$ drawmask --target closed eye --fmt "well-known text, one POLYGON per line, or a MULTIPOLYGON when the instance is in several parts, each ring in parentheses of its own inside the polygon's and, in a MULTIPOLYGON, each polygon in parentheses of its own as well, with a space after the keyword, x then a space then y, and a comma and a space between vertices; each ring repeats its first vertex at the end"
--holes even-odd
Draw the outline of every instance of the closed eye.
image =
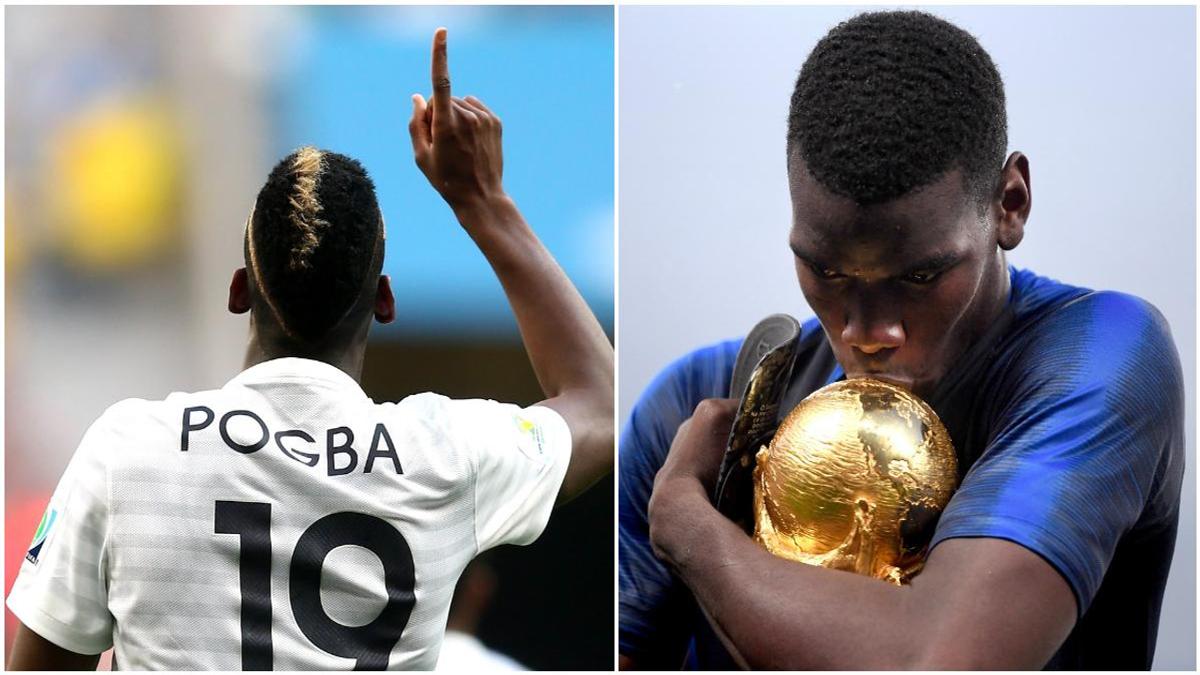
POLYGON ((807 263, 811 271, 819 278, 829 280, 838 278, 843 276, 835 271, 812 263, 807 263))
POLYGON ((905 282, 917 285, 924 285, 931 284, 939 277, 943 270, 918 270, 907 274, 902 278, 905 282))

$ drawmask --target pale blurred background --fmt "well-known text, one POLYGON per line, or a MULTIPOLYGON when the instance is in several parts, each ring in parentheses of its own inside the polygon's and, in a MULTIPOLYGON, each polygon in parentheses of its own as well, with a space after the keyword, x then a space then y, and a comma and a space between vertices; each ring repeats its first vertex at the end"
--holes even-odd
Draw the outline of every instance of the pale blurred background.
MULTIPOLYGON (((479 96, 505 121, 505 185, 611 334, 613 315, 613 11, 611 7, 22 7, 6 8, 5 229, 6 297, 6 593, 51 491, 87 426, 111 404, 126 397, 160 398, 172 391, 217 388, 240 370, 248 322, 225 311, 229 280, 241 262, 244 219, 271 166, 293 149, 309 143, 359 158, 374 178, 389 231, 385 273, 391 274, 399 308, 396 325, 374 328, 363 385, 377 401, 422 391, 531 403, 541 398, 506 303, 491 270, 413 164, 407 130, 412 92, 429 93, 429 44, 434 27, 447 25, 455 94, 479 96)), ((607 480, 557 514, 539 542, 527 548, 506 547, 488 557, 496 588, 476 631, 484 642, 532 668, 612 668, 612 481, 607 480)))
MULTIPOLYGON (((620 306, 618 415, 623 425, 635 400, 657 371, 694 348, 745 334, 759 319, 778 311, 804 319, 813 316, 800 293, 787 240, 791 215, 785 163, 786 121, 795 78, 811 49, 830 28, 868 8, 846 7, 635 7, 620 8, 620 306)), ((974 34, 993 58, 1006 85, 1010 148, 1030 157, 1033 208, 1022 244, 1008 256, 1011 263, 1072 284, 1131 293, 1151 301, 1167 318, 1181 358, 1187 403, 1187 460, 1176 551, 1165 595, 1155 668, 1193 671, 1196 652, 1196 51, 1194 7, 1108 7, 960 6, 927 8, 974 34)))

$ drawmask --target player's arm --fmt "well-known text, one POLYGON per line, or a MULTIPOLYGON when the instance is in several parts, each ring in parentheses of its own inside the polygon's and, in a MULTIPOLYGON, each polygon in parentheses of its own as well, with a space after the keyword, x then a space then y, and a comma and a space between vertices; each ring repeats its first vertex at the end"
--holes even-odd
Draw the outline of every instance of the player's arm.
POLYGON ((110 407, 88 428, 55 489, 5 602, 19 623, 6 666, 11 670, 39 670, 94 669, 101 653, 113 646, 114 618, 108 609, 106 547, 110 510, 109 506, 108 457, 118 429, 127 428, 131 418, 125 415, 140 405, 137 401, 123 401, 110 407))
POLYGON ((572 454, 558 498, 559 504, 574 497, 613 469, 613 348, 584 300, 524 219, 502 185, 501 121, 480 101, 471 96, 464 99, 451 96, 445 29, 437 30, 434 37, 432 64, 433 94, 431 102, 416 94, 410 128, 416 162, 430 182, 452 208, 458 220, 486 257, 501 283, 512 307, 533 368, 546 399, 540 404, 554 409, 566 420, 572 436, 572 454))
POLYGON ((658 473, 650 506, 651 539, 656 553, 684 580, 731 653, 747 667, 797 669, 1009 669, 1042 668, 1065 639, 1077 619, 1074 595, 1064 578, 1046 561, 1022 546, 995 538, 950 539, 933 548, 922 573, 906 588, 866 577, 788 561, 769 554, 713 508, 708 498, 723 453, 736 401, 705 401, 678 434, 663 469, 658 473))
POLYGON ((636 400, 620 432, 618 444, 620 471, 618 478, 618 636, 619 666, 621 670, 678 670, 684 663, 688 645, 696 628, 694 601, 685 586, 653 553, 649 536, 648 509, 655 476, 663 466, 677 429, 691 415, 698 401, 729 389, 730 374, 742 341, 732 340, 695 351, 675 361, 662 370, 636 400))
POLYGON ((14 638, 13 645, 7 665, 7 670, 16 671, 53 671, 76 670, 95 670, 100 658, 100 654, 81 654, 67 650, 47 640, 28 628, 23 624, 19 624, 14 638))

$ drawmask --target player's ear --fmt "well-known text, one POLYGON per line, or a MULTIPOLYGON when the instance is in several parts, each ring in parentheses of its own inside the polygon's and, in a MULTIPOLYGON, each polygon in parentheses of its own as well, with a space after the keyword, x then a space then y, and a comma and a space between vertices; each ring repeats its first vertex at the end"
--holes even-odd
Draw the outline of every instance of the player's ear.
POLYGON ((392 290, 390 284, 390 278, 386 275, 380 275, 377 287, 374 309, 374 315, 376 320, 382 324, 388 324, 395 320, 395 302, 392 290))
POLYGON ((1011 250, 1017 246, 1023 238, 1025 224, 1031 209, 1031 193, 1029 163, 1028 159, 1022 152, 1014 152, 1008 159, 1001 173, 997 209, 999 215, 996 232, 998 245, 1005 250, 1011 250))
POLYGON ((228 308, 231 313, 238 314, 242 314, 248 312, 251 307, 250 293, 246 267, 241 267, 234 272, 229 291, 228 308))

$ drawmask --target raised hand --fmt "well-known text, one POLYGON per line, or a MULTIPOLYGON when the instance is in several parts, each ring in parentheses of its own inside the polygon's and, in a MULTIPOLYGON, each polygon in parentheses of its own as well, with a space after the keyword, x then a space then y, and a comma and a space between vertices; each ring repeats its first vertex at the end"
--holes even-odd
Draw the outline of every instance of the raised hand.
POLYGON ((454 210, 455 216, 491 265, 508 298, 536 376, 546 397, 539 405, 553 409, 566 421, 572 440, 571 458, 559 492, 558 503, 572 499, 613 469, 613 349, 602 328, 574 286, 522 217, 515 203, 504 193, 502 182, 501 123, 483 103, 473 97, 452 97, 444 27, 434 33, 431 74, 434 91, 430 101, 416 94, 410 128, 416 163, 429 181, 454 210))
POLYGON ((473 207, 503 197, 501 126, 499 118, 479 100, 472 96, 462 98, 452 97, 447 54, 447 30, 439 27, 434 33, 431 66, 433 93, 429 102, 419 94, 412 95, 413 109, 409 127, 416 163, 431 184, 453 209, 473 207))

